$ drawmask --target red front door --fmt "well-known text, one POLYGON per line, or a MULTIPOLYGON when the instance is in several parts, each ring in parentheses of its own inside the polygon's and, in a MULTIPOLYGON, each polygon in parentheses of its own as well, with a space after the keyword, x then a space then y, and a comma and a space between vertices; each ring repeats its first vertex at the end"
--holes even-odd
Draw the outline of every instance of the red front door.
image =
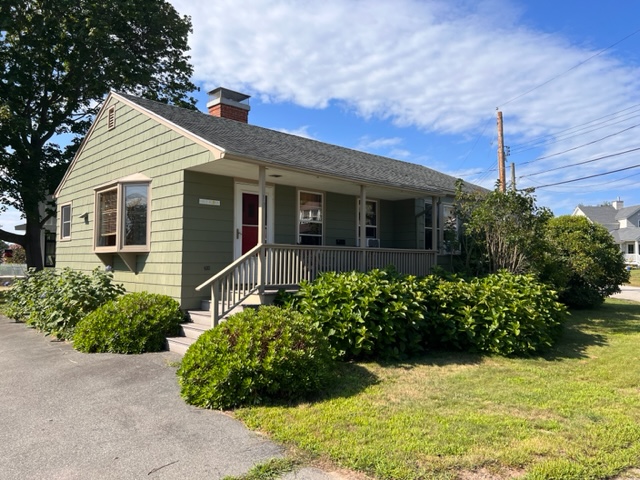
POLYGON ((242 254, 244 254, 258 244, 258 204, 259 196, 256 194, 246 193, 242 192, 242 229, 241 233, 242 237, 242 254))

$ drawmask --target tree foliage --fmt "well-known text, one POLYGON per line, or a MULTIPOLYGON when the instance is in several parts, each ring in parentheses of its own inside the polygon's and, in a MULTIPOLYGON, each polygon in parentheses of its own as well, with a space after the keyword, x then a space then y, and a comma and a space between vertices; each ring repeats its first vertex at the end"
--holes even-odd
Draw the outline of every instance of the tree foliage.
POLYGON ((599 305, 609 296, 620 291, 619 286, 629 280, 629 274, 625 267, 623 254, 605 227, 589 222, 588 218, 577 216, 561 216, 548 221, 547 237, 551 259, 555 266, 554 270, 560 272, 552 277, 560 293, 560 300, 566 304, 576 308, 591 308, 599 305))
POLYGON ((191 82, 192 67, 189 63, 187 38, 192 26, 189 18, 180 16, 166 0, 113 0, 102 2, 91 0, 6 0, 0 3, 0 164, 3 174, 0 178, 0 203, 3 208, 10 206, 23 212, 27 223, 25 236, 0 230, 0 239, 25 246, 28 265, 41 269, 40 244, 40 228, 53 213, 51 204, 44 211, 40 206, 55 189, 106 93, 113 89, 183 106, 194 106, 195 100, 186 95, 196 88, 191 82), (61 135, 66 146, 62 147, 57 143, 61 135))
POLYGON ((537 263, 545 250, 545 224, 553 215, 547 208, 537 206, 531 191, 471 191, 465 190, 462 182, 458 182, 456 197, 456 214, 461 222, 464 232, 461 243, 464 253, 465 269, 470 273, 476 274, 493 273, 503 270, 518 274, 537 270, 537 263))

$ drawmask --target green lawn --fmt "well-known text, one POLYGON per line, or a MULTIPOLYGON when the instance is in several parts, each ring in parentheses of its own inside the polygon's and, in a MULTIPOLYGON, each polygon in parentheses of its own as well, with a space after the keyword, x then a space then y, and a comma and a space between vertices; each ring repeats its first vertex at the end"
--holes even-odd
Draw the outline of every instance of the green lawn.
POLYGON ((459 354, 433 354, 415 362, 382 364, 364 363, 345 365, 324 398, 316 402, 290 406, 253 407, 237 410, 234 414, 247 424, 308 455, 382 479, 500 479, 504 478, 549 479, 597 479, 612 478, 630 468, 640 466, 640 303, 610 300, 599 310, 573 312, 562 339, 553 351, 541 358, 515 359, 459 354))
POLYGON ((630 275, 630 280, 629 285, 640 287, 640 269, 633 269, 630 271, 631 277, 630 275))

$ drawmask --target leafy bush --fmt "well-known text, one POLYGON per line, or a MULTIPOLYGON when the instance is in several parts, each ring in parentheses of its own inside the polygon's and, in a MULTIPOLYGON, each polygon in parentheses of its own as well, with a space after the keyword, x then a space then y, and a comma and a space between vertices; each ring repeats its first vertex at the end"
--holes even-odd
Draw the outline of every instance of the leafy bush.
POLYGON ((315 320, 339 354, 347 358, 398 358, 414 356, 430 347, 507 355, 526 355, 551 347, 567 309, 558 302, 556 293, 529 275, 517 275, 503 272, 467 281, 451 276, 447 279, 431 276, 422 278, 394 276, 382 271, 374 270, 367 273, 328 273, 322 275, 312 283, 303 283, 292 304, 296 309, 315 320))
POLYGON ((553 268, 549 278, 559 292, 561 301, 574 308, 592 308, 603 303, 605 298, 620 291, 619 286, 629 280, 629 274, 625 267, 623 254, 607 230, 600 225, 589 222, 585 217, 573 216, 561 216, 550 220, 547 229, 547 236, 552 252, 549 257, 549 262, 553 268))
POLYGON ((253 310, 246 310, 231 317, 225 322, 201 335, 185 354, 178 372, 182 396, 188 403, 208 408, 227 409, 243 405, 257 404, 270 400, 295 400, 320 389, 325 383, 332 368, 332 357, 328 343, 321 332, 309 319, 294 311, 271 306, 253 310))
POLYGON ((112 274, 99 268, 94 269, 90 275, 68 268, 58 271, 48 269, 39 271, 30 270, 27 278, 16 281, 9 295, 7 315, 17 321, 23 321, 48 335, 63 339, 71 339, 75 327, 81 319, 107 301, 115 298, 124 292, 122 285, 113 283, 112 274))
POLYGON ((184 320, 184 315, 181 311, 178 302, 166 295, 154 294, 145 292, 127 294, 104 304, 81 320, 77 326, 73 338, 73 345, 76 350, 88 353, 104 352, 133 354, 160 351, 164 349, 166 336, 177 335, 180 323, 184 320))
POLYGON ((403 277, 387 270, 373 270, 367 273, 355 272, 342 273, 328 272, 322 274, 312 283, 303 282, 292 304, 297 310, 313 319, 325 333, 338 356, 345 358, 406 358, 422 351, 425 343, 422 335, 425 311, 423 303, 424 292, 419 289, 416 277, 410 276, 403 277))
MULTIPOLYGON (((556 338, 566 314, 566 307, 557 301, 557 294, 547 286, 536 281, 533 275, 515 275, 505 271, 482 278, 477 278, 467 282, 463 280, 451 281, 441 281, 431 292, 429 306, 428 336, 433 343, 445 348, 453 348, 466 351, 507 355, 525 355, 543 351, 551 346, 556 338)), ((432 288, 434 282, 426 280, 432 288)))

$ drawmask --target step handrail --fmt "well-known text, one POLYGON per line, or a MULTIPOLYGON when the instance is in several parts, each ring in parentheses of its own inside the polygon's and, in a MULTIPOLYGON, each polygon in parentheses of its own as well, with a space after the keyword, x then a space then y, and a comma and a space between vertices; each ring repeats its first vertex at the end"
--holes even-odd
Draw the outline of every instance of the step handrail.
POLYGON ((222 318, 263 286, 264 281, 263 252, 264 244, 257 245, 197 287, 196 292, 209 285, 211 290, 210 296, 211 328, 216 327, 222 318), (251 264, 253 261, 257 262, 257 267, 251 264), (238 284, 242 284, 242 288, 237 288, 238 284))
POLYGON ((261 248, 265 247, 265 244, 261 245, 257 245, 234 261, 226 267, 195 288, 196 291, 200 291, 200 290, 226 274, 234 270, 239 265, 243 263, 246 259, 251 257, 257 254, 261 248))

